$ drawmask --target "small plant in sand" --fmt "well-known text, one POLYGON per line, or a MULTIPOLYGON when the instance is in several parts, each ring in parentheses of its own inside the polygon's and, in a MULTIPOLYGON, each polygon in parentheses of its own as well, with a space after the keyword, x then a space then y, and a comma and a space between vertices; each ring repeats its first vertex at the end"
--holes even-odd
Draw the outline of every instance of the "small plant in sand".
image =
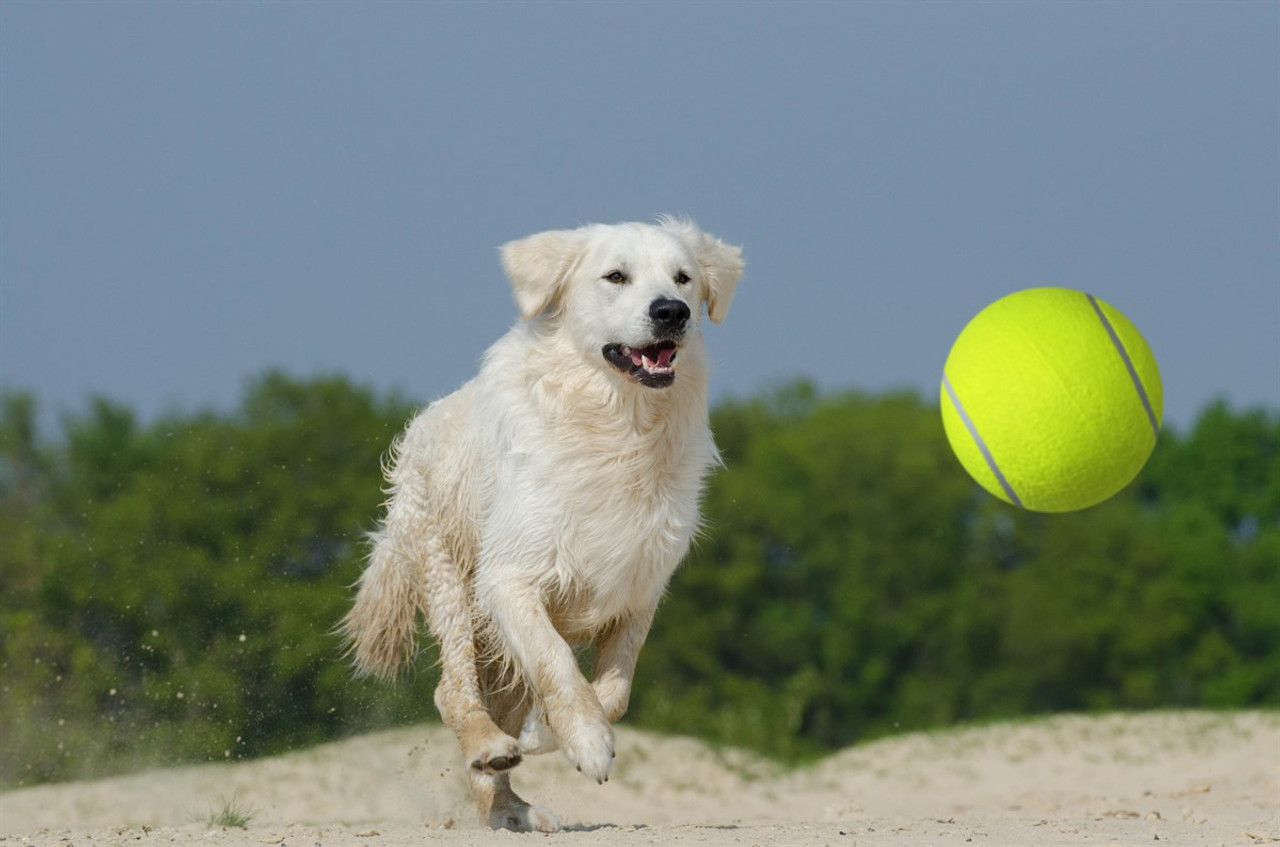
POLYGON ((253 817, 253 811, 240 803, 237 797, 234 795, 229 799, 224 800, 220 809, 213 810, 209 813, 206 823, 211 827, 218 827, 227 828, 231 827, 246 828, 253 817))

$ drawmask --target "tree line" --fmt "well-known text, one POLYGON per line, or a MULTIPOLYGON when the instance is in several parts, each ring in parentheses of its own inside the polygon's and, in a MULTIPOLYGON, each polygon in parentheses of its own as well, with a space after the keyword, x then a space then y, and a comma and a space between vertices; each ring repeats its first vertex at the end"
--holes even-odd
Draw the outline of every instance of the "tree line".
MULTIPOLYGON (((801 382, 714 408, 711 420, 726 463, 706 491, 704 531, 671 586, 639 664, 628 723, 656 730, 687 733, 785 758, 801 758, 895 731, 1067 710, 1280 706, 1280 413, 1211 404, 1185 434, 1166 430, 1140 479, 1111 501, 1080 513, 1050 516, 1018 511, 977 489, 950 453, 935 406, 910 393, 824 395, 801 382)), ((260 756, 361 731, 433 718, 434 657, 428 645, 414 673, 396 686, 352 679, 332 630, 346 608, 382 498, 379 461, 414 409, 410 402, 332 377, 303 380, 269 372, 250 385, 234 411, 169 415, 145 424, 123 405, 100 399, 65 421, 56 439, 40 438, 36 401, 20 392, 0 396, 0 736, 0 785, 28 784, 163 763, 260 756)))

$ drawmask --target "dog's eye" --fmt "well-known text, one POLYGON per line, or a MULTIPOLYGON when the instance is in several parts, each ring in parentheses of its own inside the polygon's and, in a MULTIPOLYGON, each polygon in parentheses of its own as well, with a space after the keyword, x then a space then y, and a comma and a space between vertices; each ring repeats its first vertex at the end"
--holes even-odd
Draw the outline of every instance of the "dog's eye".
POLYGON ((677 284, 682 285, 689 283, 692 279, 685 271, 681 270, 675 275, 674 280, 677 284))
POLYGON ((615 269, 601 278, 616 284, 622 284, 627 282, 628 278, 626 274, 615 269))

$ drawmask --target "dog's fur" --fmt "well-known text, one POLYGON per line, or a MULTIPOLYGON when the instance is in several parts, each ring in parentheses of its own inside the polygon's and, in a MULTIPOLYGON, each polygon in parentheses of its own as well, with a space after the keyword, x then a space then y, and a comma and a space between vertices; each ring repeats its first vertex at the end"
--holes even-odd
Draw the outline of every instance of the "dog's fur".
POLYGON ((441 717, 458 736, 482 820, 495 828, 553 831, 561 826, 553 812, 521 800, 510 788, 509 771, 527 754, 559 749, 589 780, 606 781, 614 754, 611 724, 626 712, 636 662, 664 588, 695 535, 703 479, 718 460, 707 417, 707 367, 700 328, 702 304, 716 323, 724 318, 743 267, 741 252, 680 219, 660 218, 657 224, 596 225, 538 234, 503 246, 502 257, 522 319, 488 351, 477 377, 417 415, 394 446, 386 473, 390 498, 353 606, 341 625, 359 672, 392 678, 413 656, 420 612, 439 643, 442 677, 434 698, 441 717), (594 678, 588 683, 579 668, 574 647, 595 645, 594 678))

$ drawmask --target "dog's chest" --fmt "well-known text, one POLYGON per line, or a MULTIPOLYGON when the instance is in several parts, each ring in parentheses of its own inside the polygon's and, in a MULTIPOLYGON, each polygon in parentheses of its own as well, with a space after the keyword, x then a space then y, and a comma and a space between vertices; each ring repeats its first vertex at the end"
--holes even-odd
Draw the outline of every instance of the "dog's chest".
POLYGON ((542 470, 553 477, 544 488, 564 495, 546 505, 551 548, 544 584, 549 597, 558 598, 555 610, 565 629, 592 629, 654 602, 686 552, 698 525, 698 504, 703 479, 714 457, 697 441, 621 442, 606 450, 581 449, 559 456, 542 470))

